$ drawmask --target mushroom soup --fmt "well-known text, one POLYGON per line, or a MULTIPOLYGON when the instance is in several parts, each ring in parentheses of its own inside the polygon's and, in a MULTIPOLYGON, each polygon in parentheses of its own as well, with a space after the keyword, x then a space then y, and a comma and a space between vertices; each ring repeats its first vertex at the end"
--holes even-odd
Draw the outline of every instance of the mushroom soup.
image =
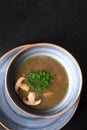
POLYGON ((22 62, 18 67, 16 71, 15 77, 14 81, 15 91, 18 96, 24 103, 25 104, 30 106, 28 107, 31 107, 43 110, 43 109, 47 109, 51 108, 55 106, 63 100, 68 90, 68 86, 69 82, 67 73, 63 65, 55 59, 50 56, 44 55, 36 55, 38 56, 34 56, 30 57, 22 62))

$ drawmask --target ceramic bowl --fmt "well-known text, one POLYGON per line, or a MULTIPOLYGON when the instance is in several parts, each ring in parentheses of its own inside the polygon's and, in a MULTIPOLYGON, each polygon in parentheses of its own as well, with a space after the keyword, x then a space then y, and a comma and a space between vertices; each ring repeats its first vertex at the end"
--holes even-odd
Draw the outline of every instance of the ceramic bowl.
POLYGON ((33 46, 28 46, 23 49, 16 54, 12 59, 7 68, 5 80, 6 87, 6 91, 8 95, 11 100, 19 110, 28 114, 31 114, 35 116, 41 117, 48 118, 61 115, 62 114, 69 110, 75 103, 80 95, 82 87, 82 75, 80 67, 76 60, 68 51, 61 47, 57 45, 48 43, 39 43, 35 44, 31 45, 33 46), (18 97, 15 92, 14 89, 13 81, 13 77, 15 73, 15 71, 17 67, 22 61, 31 56, 35 56, 33 55, 48 55, 54 58, 60 62, 64 67, 65 68, 68 75, 69 80, 69 84, 68 91, 65 97, 59 104, 52 108, 47 110, 40 110, 34 109, 26 105, 18 99, 18 97))

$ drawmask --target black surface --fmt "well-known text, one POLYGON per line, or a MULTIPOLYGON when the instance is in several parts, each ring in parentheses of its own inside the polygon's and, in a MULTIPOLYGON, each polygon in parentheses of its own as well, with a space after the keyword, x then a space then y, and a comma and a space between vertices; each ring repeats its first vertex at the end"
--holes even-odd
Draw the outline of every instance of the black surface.
POLYGON ((68 124, 61 130, 86 130, 87 128, 87 76, 87 61, 86 57, 87 53, 87 48, 86 44, 87 40, 87 0, 35 0, 0 0, 0 56, 1 56, 11 49, 18 46, 29 43, 44 42, 51 42, 59 45, 63 47, 69 51, 77 60, 82 70, 83 76, 83 86, 80 103, 78 108, 75 114, 68 124))

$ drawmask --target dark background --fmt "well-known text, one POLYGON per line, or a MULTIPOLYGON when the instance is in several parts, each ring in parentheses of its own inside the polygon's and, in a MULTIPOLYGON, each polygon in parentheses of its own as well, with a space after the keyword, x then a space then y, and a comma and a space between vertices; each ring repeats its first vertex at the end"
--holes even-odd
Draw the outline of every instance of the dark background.
POLYGON ((0 56, 1 56, 11 49, 18 46, 29 43, 44 42, 48 42, 60 45, 61 46, 68 50, 76 59, 80 65, 83 75, 83 88, 82 90, 80 103, 78 108, 75 114, 68 124, 61 130, 86 130, 87 128, 87 61, 86 57, 87 53, 87 24, 87 0, 0 0, 0 56))

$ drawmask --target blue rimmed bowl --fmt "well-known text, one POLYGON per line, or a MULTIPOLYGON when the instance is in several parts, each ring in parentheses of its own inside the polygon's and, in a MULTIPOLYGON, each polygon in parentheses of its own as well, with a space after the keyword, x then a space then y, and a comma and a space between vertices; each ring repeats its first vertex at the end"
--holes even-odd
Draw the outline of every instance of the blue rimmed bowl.
POLYGON ((41 117, 48 118, 56 116, 60 116, 60 115, 65 113, 67 111, 75 104, 79 97, 81 92, 82 86, 82 75, 80 67, 76 60, 68 51, 61 47, 60 46, 48 43, 38 43, 36 44, 31 45, 33 46, 28 46, 23 49, 16 54, 12 59, 7 68, 5 79, 6 95, 9 101, 13 103, 16 108, 20 111, 27 114, 32 114, 30 115, 41 117), (14 79, 13 77, 15 73, 15 71, 19 64, 23 62, 25 59, 36 55, 47 55, 52 57, 59 61, 64 67, 65 68, 68 75, 69 81, 68 91, 65 97, 59 104, 52 108, 47 110, 38 110, 30 107, 26 105, 22 102, 19 99, 16 94, 14 90, 13 79, 14 79))

